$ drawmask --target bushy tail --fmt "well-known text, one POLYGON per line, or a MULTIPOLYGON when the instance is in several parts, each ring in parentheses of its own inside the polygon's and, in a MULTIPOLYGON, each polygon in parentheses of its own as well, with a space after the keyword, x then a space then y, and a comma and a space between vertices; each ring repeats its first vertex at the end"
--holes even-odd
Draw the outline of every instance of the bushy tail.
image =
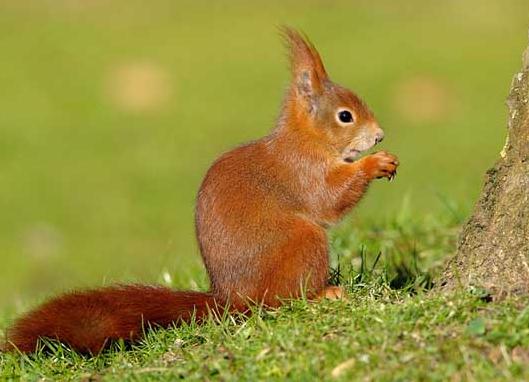
POLYGON ((198 321, 208 314, 209 309, 216 310, 215 300, 212 294, 187 291, 175 291, 165 287, 134 285, 122 285, 66 294, 53 299, 17 320, 7 333, 6 350, 16 350, 28 353, 36 350, 39 338, 47 338, 56 339, 83 353, 97 354, 114 339, 134 340, 141 338, 145 329, 151 326, 167 327, 174 323, 188 321, 194 316, 198 321))

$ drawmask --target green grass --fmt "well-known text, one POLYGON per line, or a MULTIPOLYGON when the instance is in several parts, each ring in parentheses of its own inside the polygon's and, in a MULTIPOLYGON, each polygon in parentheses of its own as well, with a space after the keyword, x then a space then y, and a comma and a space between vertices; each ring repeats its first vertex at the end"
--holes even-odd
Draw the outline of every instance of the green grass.
POLYGON ((425 297, 421 294, 413 296, 376 284, 363 284, 354 288, 346 302, 324 302, 313 304, 302 301, 293 302, 277 311, 269 312, 262 311, 243 321, 230 317, 211 322, 199 327, 192 325, 172 330, 153 332, 140 344, 125 352, 118 347, 94 358, 86 358, 59 347, 50 355, 39 355, 32 357, 11 355, 2 357, 0 377, 4 379, 43 380, 103 380, 107 381, 142 380, 173 380, 183 378, 191 380, 334 380, 431 380, 436 381, 457 380, 498 381, 527 380, 529 373, 527 366, 529 338, 529 311, 526 300, 513 300, 495 304, 488 304, 471 295, 425 297))
POLYGON ((379 226, 367 226, 363 229, 335 231, 332 238, 334 266, 331 280, 348 288, 347 301, 308 302, 304 300, 288 301, 279 310, 266 310, 256 307, 251 318, 229 316, 212 318, 203 325, 192 324, 168 330, 149 331, 145 339, 132 347, 117 343, 113 348, 93 358, 81 356, 55 343, 50 343, 51 351, 30 356, 11 354, 0 355, 0 380, 93 380, 118 381, 187 379, 192 380, 360 380, 364 381, 455 380, 498 381, 526 380, 529 376, 529 307, 527 298, 509 299, 499 302, 488 302, 485 297, 469 290, 447 295, 430 292, 431 277, 439 268, 441 259, 452 249, 458 222, 450 212, 438 220, 410 219, 404 210, 398 217, 379 226))

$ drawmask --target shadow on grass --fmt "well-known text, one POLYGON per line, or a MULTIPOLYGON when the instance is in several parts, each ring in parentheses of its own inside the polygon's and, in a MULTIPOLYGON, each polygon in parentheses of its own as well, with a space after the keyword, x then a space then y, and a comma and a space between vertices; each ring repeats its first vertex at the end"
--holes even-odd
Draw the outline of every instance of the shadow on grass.
POLYGON ((360 265, 356 270, 353 265, 349 265, 346 270, 339 260, 336 267, 331 268, 330 272, 329 283, 332 285, 340 285, 345 286, 354 291, 355 290, 373 286, 373 284, 378 284, 389 288, 393 290, 397 290, 414 294, 420 291, 427 291, 433 288, 434 284, 433 282, 434 276, 432 271, 424 270, 420 269, 417 253, 413 252, 408 262, 402 257, 393 258, 388 257, 384 263, 380 265, 380 261, 383 256, 381 251, 376 256, 369 256, 364 247, 360 252, 360 265), (370 263, 368 259, 374 257, 374 260, 370 263))

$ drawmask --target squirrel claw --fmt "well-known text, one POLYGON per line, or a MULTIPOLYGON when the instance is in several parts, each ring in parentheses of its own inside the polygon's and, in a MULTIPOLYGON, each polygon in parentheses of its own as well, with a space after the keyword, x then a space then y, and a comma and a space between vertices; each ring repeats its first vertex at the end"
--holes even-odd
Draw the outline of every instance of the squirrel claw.
POLYGON ((370 178, 375 179, 385 178, 391 181, 395 178, 397 172, 396 172, 399 162, 397 158, 393 155, 383 151, 369 155, 362 160, 366 163, 366 165, 368 172, 371 172, 370 178))

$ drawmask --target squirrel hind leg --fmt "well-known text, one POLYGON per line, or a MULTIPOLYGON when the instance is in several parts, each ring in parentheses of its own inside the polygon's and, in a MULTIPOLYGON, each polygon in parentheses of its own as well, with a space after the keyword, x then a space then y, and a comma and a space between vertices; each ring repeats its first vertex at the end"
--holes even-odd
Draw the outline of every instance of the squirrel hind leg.
POLYGON ((296 219, 285 233, 289 239, 285 244, 271 251, 263 258, 259 267, 260 273, 259 282, 252 286, 252 291, 246 296, 253 297, 254 301, 263 302, 265 306, 278 307, 283 299, 299 298, 304 295, 311 299, 319 294, 326 287, 328 276, 328 251, 326 234, 322 228, 302 219, 296 219))

